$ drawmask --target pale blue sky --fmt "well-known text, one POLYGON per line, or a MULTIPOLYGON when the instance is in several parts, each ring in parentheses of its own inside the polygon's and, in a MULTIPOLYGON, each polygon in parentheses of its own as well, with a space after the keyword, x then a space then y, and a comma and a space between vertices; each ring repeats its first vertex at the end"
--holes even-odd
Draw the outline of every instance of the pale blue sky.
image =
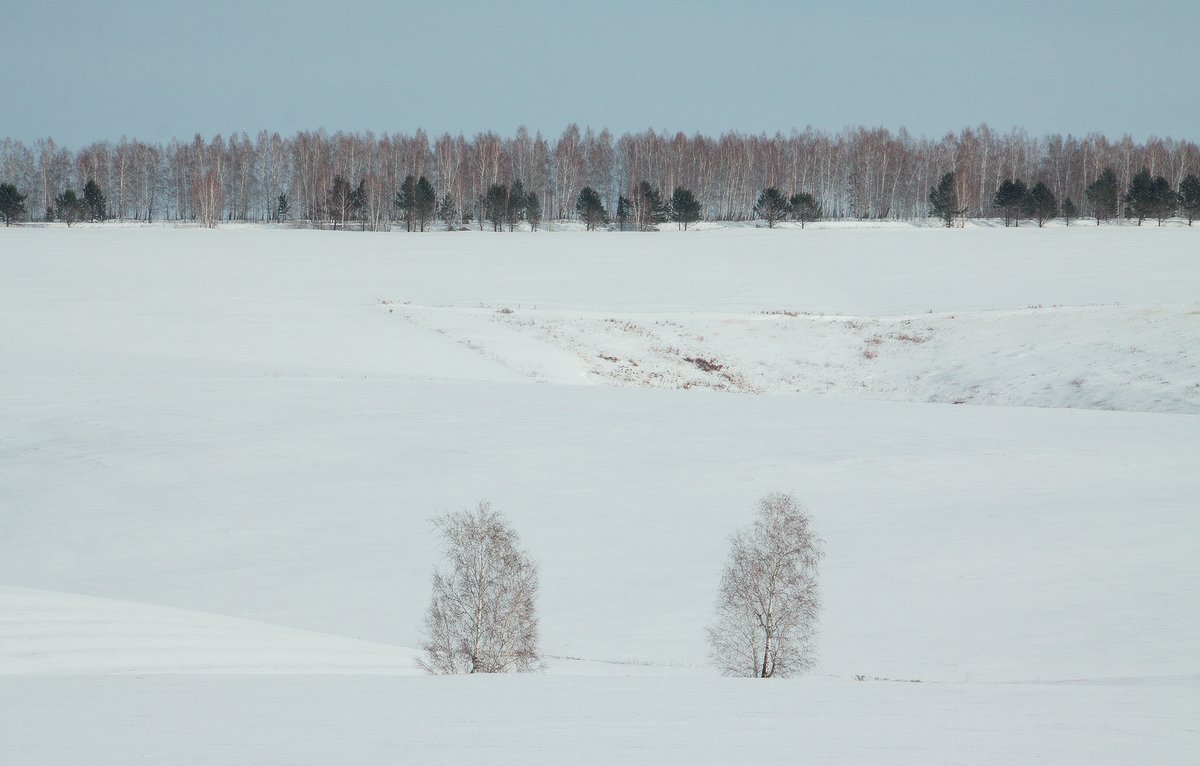
POLYGON ((621 132, 653 128, 707 133, 878 126, 934 137, 985 121, 1000 132, 1019 125, 1034 135, 1065 133, 1200 138, 1200 97, 1193 64, 1200 37, 1200 15, 1192 1, 1168 0, 1142 6, 1125 2, 974 2, 930 0, 807 3, 766 0, 667 2, 608 0, 588 4, 531 0, 424 3, 348 0, 340 2, 225 0, 114 0, 99 2, 20 2, 0 15, 0 50, 10 72, 4 79, 0 134, 29 142, 47 134, 69 147, 123 135, 152 140, 266 129, 288 134, 303 128, 473 134, 488 129, 510 136, 520 124, 554 137, 570 122, 621 132))

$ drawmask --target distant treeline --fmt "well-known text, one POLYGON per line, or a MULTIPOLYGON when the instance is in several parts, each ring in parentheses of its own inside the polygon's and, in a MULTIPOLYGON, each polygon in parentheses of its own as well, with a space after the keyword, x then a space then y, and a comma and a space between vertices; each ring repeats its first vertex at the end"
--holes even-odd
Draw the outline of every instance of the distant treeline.
MULTIPOLYGON (((850 128, 834 133, 812 130, 775 135, 726 133, 716 137, 650 131, 620 135, 570 126, 555 139, 521 129, 508 138, 489 131, 470 137, 450 135, 301 132, 289 137, 264 131, 252 138, 245 133, 161 144, 123 138, 70 150, 47 138, 30 145, 0 138, 0 183, 24 200, 16 221, 35 221, 70 216, 132 220, 245 221, 293 220, 385 230, 400 222, 413 229, 414 205, 451 225, 504 227, 496 221, 586 218, 588 206, 580 207, 581 191, 593 190, 607 219, 631 210, 637 215, 648 188, 668 202, 679 188, 692 195, 702 220, 738 221, 754 218, 764 189, 776 189, 783 198, 811 201, 825 219, 916 219, 931 215, 930 192, 952 173, 956 210, 967 217, 1011 216, 1011 206, 997 204, 997 193, 1004 182, 1020 180, 1031 190, 1042 184, 1060 200, 1072 200, 1081 216, 1092 216, 1087 192, 1109 168, 1120 191, 1128 189, 1143 169, 1178 193, 1188 176, 1200 173, 1200 150, 1195 143, 1163 137, 1140 142, 1097 135, 1032 137, 1020 129, 1001 134, 984 125, 932 140, 881 129, 850 128), (521 190, 520 200, 500 199, 498 187, 521 190)), ((1127 216, 1124 194, 1117 201, 1116 217, 1127 216)))

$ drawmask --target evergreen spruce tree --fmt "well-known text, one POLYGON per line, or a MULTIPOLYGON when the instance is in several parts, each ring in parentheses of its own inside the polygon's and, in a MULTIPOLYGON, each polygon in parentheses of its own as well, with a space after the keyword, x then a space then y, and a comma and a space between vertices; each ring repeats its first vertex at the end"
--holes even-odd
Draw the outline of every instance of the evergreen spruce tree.
POLYGON ((690 224, 700 220, 702 207, 691 190, 681 187, 676 187, 672 195, 670 215, 672 221, 676 222, 679 227, 686 231, 690 224))
POLYGON ((1092 214, 1098 226, 1102 221, 1115 218, 1118 210, 1119 192, 1116 175, 1112 168, 1105 168, 1097 179, 1086 188, 1086 196, 1092 209, 1092 214))
POLYGON ((25 202, 26 196, 19 193, 15 185, 8 183, 0 183, 0 216, 3 216, 6 228, 18 217, 26 212, 25 202))
POLYGON ((608 214, 598 193, 589 186, 585 186, 580 192, 576 201, 576 212, 585 223, 586 230, 591 231, 608 222, 608 214))
POLYGON ((1036 220, 1039 228, 1043 227, 1045 222, 1057 216, 1058 212, 1058 205, 1056 197, 1046 184, 1039 181, 1025 196, 1022 206, 1023 211, 1036 220))
POLYGON ((277 220, 281 222, 286 221, 290 208, 289 202, 286 194, 282 193, 278 196, 275 214, 277 220))
POLYGON ((1061 207, 1061 215, 1068 227, 1069 227, 1072 220, 1078 217, 1078 209, 1070 197, 1065 197, 1061 207))
POLYGON ((508 203, 509 195, 508 188, 503 184, 492 184, 485 195, 484 217, 492 223, 493 231, 499 232, 503 230, 503 226, 508 216, 508 203))
POLYGON ((516 226, 524 218, 527 204, 527 195, 523 183, 518 179, 512 183, 510 188, 505 211, 505 216, 510 232, 514 231, 516 226))
POLYGON ((453 231, 459 220, 458 212, 455 208, 453 200, 449 194, 445 194, 438 208, 438 217, 446 226, 448 231, 453 231))
POLYGON ((401 213, 406 225, 406 231, 413 232, 417 208, 417 197, 416 180, 410 173, 405 178, 395 196, 394 205, 401 213))
POLYGON ((634 190, 632 196, 634 217, 638 229, 644 231, 653 229, 657 224, 665 222, 669 216, 669 212, 661 197, 659 190, 643 179, 634 190))
POLYGON ((799 221, 803 230, 805 223, 819 220, 821 213, 821 208, 814 196, 804 191, 791 196, 789 201, 792 215, 794 219, 799 221))
POLYGON ((1181 181, 1178 192, 1180 207, 1190 227, 1193 221, 1200 216, 1200 179, 1194 174, 1190 174, 1181 181))
POLYGON ((1150 205, 1151 215, 1157 219, 1158 225, 1162 226, 1166 219, 1173 215, 1177 206, 1179 198, 1175 191, 1171 189, 1169 181, 1161 175, 1153 179, 1150 190, 1150 205))
POLYGON ((1146 218, 1155 218, 1161 226, 1165 219, 1173 213, 1177 197, 1171 189, 1168 181, 1163 176, 1151 177, 1149 170, 1144 168, 1135 175, 1125 196, 1127 207, 1127 215, 1137 218, 1139 227, 1146 218))
POLYGON ((418 180, 414 189, 413 216, 415 224, 419 231, 424 232, 436 211, 436 193, 430 181, 423 174, 418 180))
POLYGON ((365 179, 360 179, 360 183, 351 193, 349 202, 350 218, 360 220, 362 230, 366 230, 367 214, 367 190, 365 184, 365 179))
POLYGON ((333 222, 335 230, 340 223, 344 228, 346 221, 351 218, 353 209, 353 197, 354 191, 349 181, 341 175, 336 175, 326 196, 326 209, 333 222))
POLYGON ((953 227, 954 218, 960 215, 964 212, 959 206, 957 194, 955 187, 956 181, 954 172, 947 172, 942 178, 938 185, 930 189, 929 198, 931 209, 931 215, 941 218, 947 228, 953 227))
POLYGON ((532 231, 536 231, 540 225, 542 220, 542 210, 539 195, 535 192, 531 191, 526 195, 525 214, 526 219, 530 225, 532 231))
POLYGON ((766 221, 769 228, 773 228, 776 223, 785 219, 790 212, 790 205, 787 198, 777 187, 768 187, 761 192, 754 208, 754 214, 759 218, 766 221))
POLYGON ((632 203, 630 199, 623 195, 619 195, 615 218, 620 229, 624 231, 632 216, 632 203))
POLYGON ((106 205, 105 198, 98 184, 93 179, 89 179, 85 185, 83 195, 83 202, 85 213, 89 220, 97 222, 105 220, 106 216, 106 205))
POLYGON ((1008 227, 1015 215, 1019 227, 1019 215, 1026 196, 1027 190, 1025 184, 1020 180, 1005 179, 1000 185, 993 199, 993 206, 1003 209, 1005 218, 1005 226, 1008 227))
POLYGON ((55 215, 57 219, 65 222, 69 228, 85 211, 83 202, 72 189, 69 188, 55 197, 55 215))

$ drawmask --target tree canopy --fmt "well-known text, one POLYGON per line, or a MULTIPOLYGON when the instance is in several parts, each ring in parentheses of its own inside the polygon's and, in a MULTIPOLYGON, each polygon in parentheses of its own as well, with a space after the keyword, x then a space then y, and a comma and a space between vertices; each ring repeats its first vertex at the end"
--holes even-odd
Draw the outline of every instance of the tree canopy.
POLYGON ((952 171, 944 174, 938 185, 930 190, 929 199, 931 210, 931 215, 941 218, 947 228, 953 227, 953 220, 964 212, 959 206, 956 188, 956 177, 952 171))
POLYGON ((754 207, 755 216, 765 221, 769 228, 774 228, 775 224, 785 219, 791 211, 790 205, 786 196, 777 187, 769 187, 762 190, 754 207))

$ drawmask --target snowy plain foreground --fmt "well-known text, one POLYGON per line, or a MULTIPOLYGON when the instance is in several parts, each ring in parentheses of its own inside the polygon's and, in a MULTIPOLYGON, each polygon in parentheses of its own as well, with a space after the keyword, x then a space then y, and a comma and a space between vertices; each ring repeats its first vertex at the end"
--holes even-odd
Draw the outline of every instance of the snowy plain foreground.
POLYGON ((1200 228, 950 229, 898 227, 764 231, 365 234, 244 228, 14 228, 0 231, 0 764, 66 764, 593 763, 1196 764, 1200 755, 1200 228), (544 676, 438 678, 419 676, 413 663, 438 545, 428 518, 487 498, 508 516, 541 566, 544 676), (826 543, 819 669, 807 678, 768 682, 719 678, 705 664, 704 634, 730 532, 750 520, 758 496, 791 490, 808 506, 826 543))

